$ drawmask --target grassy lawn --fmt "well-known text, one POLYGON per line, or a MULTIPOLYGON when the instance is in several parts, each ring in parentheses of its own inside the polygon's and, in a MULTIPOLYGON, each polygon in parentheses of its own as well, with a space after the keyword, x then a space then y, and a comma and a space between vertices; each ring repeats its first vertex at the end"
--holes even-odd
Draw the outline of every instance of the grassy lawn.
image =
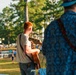
MULTIPOLYGON (((20 75, 20 72, 18 63, 14 61, 13 63, 10 58, 3 58, 5 59, 0 59, 0 74, 4 74, 13 75, 20 75)), ((43 69, 45 67, 45 63, 46 63, 45 59, 41 53, 40 52, 40 56, 39 54, 41 66, 43 69)))
POLYGON ((13 63, 11 60, 12 59, 6 58, 2 59, 0 59, 0 74, 4 74, 15 75, 20 75, 20 72, 18 63, 16 62, 13 63))
POLYGON ((17 71, 11 72, 13 71, 10 72, 6 71, 8 72, 5 71, 3 72, 0 73, 0 74, 4 74, 13 75, 20 75, 20 72, 15 72, 17 71))

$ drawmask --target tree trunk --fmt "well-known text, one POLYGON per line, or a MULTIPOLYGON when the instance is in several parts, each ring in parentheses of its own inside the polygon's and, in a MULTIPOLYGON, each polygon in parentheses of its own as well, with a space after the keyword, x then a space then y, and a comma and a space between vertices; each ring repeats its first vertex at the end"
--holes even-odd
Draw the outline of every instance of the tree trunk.
POLYGON ((24 22, 25 22, 29 21, 28 12, 28 0, 24 0, 24 1, 26 4, 24 8, 24 22))

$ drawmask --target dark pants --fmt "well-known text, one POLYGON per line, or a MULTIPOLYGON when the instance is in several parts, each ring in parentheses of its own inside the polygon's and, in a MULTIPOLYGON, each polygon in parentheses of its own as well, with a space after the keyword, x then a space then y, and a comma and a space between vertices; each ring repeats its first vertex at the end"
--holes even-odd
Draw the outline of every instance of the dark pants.
POLYGON ((35 72, 35 68, 33 63, 19 63, 21 74, 22 75, 36 75, 35 72))

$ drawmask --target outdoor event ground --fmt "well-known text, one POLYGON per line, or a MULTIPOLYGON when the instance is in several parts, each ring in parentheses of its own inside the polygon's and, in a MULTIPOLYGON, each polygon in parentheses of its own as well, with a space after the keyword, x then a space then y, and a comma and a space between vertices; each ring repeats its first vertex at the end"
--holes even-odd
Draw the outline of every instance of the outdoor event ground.
POLYGON ((5 59, 0 59, 0 74, 4 74, 13 75, 20 75, 20 72, 19 67, 17 62, 12 62, 11 59, 7 58, 6 59, 4 58, 5 59))
MULTIPOLYGON (((15 59, 13 63, 11 60, 11 58, 3 58, 5 59, 0 59, 0 75, 2 74, 11 75, 20 75, 20 71, 19 66, 17 62, 15 62, 15 59)), ((41 53, 40 52, 39 58, 40 56, 40 61, 42 68, 45 67, 45 59, 41 53)), ((37 72, 36 71, 36 73, 37 73, 37 72)))

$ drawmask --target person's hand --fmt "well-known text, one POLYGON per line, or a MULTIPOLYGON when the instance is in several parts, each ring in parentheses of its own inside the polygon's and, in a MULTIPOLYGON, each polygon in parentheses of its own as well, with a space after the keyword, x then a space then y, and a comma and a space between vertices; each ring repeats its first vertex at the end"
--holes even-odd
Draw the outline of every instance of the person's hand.
POLYGON ((35 49, 38 51, 35 52, 40 53, 40 50, 39 49, 35 49))
POLYGON ((36 49, 32 49, 33 52, 31 53, 38 53, 36 54, 40 53, 40 50, 35 48, 36 49))

